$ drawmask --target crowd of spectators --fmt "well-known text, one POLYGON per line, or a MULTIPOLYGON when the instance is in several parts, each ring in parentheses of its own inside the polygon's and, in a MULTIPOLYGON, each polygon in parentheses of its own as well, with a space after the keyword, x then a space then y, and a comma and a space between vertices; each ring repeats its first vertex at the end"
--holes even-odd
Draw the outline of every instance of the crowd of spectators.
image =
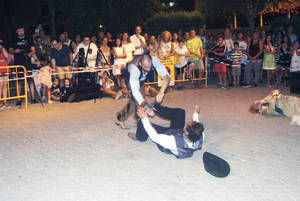
MULTIPOLYGON (((232 87, 256 87, 265 83, 267 88, 277 87, 281 84, 287 85, 290 72, 294 69, 299 70, 300 60, 300 49, 297 35, 293 33, 293 27, 277 27, 274 31, 266 32, 265 30, 245 31, 232 30, 225 28, 224 32, 215 34, 210 33, 205 26, 197 30, 193 28, 184 31, 180 29, 176 32, 164 31, 158 35, 143 34, 141 26, 137 26, 133 34, 126 32, 113 35, 109 32, 100 31, 96 34, 78 34, 71 38, 66 30, 56 38, 46 34, 41 23, 35 28, 33 36, 27 36, 23 26, 16 27, 16 37, 10 42, 0 37, 0 66, 17 65, 22 65, 26 67, 28 79, 28 85, 31 103, 38 103, 37 95, 42 97, 42 101, 50 103, 54 101, 73 101, 74 88, 78 85, 78 75, 73 73, 77 67, 114 66, 108 71, 102 72, 95 78, 100 90, 105 94, 116 99, 127 96, 128 92, 124 83, 121 69, 136 56, 148 51, 150 55, 163 59, 175 56, 175 73, 178 80, 184 79, 203 78, 206 64, 210 72, 216 72, 218 79, 218 88, 225 89, 232 87), (40 79, 39 73, 44 75, 53 76, 48 79, 40 79)), ((18 78, 16 94, 20 96, 22 83, 24 74, 14 74, 5 68, 0 70, 0 98, 6 98, 8 93, 8 80, 12 78, 18 78)), ((193 80, 194 89, 202 88, 201 81, 193 80)), ((9 107, 7 101, 3 101, 0 106, 1 109, 9 107)), ((181 83, 176 83, 175 90, 183 87, 181 83)), ((22 100, 18 99, 16 105, 22 106, 22 100)), ((150 88, 151 94, 155 93, 155 88, 150 88)), ((149 87, 145 91, 149 91, 149 87)))

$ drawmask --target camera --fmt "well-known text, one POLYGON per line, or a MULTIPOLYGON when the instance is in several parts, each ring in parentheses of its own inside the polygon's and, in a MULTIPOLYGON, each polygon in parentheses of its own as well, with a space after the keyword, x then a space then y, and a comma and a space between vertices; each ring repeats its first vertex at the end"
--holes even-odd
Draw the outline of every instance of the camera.
POLYGON ((85 63, 84 61, 85 59, 85 53, 84 48, 80 48, 78 54, 78 66, 80 67, 84 67, 85 63))

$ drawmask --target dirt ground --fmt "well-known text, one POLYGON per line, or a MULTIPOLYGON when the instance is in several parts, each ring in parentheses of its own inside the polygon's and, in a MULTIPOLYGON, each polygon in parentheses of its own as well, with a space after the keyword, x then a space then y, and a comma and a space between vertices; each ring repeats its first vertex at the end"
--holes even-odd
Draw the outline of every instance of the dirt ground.
MULTIPOLYGON (((167 201, 184 200, 197 201, 201 200, 214 201, 245 201, 249 200, 266 201, 278 200, 287 201, 293 201, 300 200, 300 127, 289 125, 289 119, 282 117, 266 117, 249 113, 248 108, 253 101, 263 98, 269 93, 271 89, 260 87, 256 88, 223 90, 210 87, 206 89, 196 90, 190 89, 175 91, 166 95, 163 105, 184 108, 187 115, 187 121, 191 121, 194 104, 199 104, 201 109, 200 120, 205 126, 206 139, 202 150, 195 153, 192 158, 180 160, 160 152, 150 140, 144 143, 133 141, 127 137, 127 131, 135 131, 135 121, 131 118, 128 123, 130 130, 122 130, 115 126, 114 121, 115 113, 124 106, 127 100, 123 99, 117 101, 106 98, 76 103, 61 103, 47 104, 43 109, 40 104, 30 105, 28 109, 11 108, 5 111, 0 111, 0 200, 7 201, 111 201, 155 201, 167 201), (204 170, 202 156, 205 151, 213 153, 225 159, 231 165, 231 171, 228 177, 221 179, 213 177, 204 170)), ((169 125, 166 121, 156 119, 152 120, 163 125, 169 125)), ((283 89, 282 93, 288 93, 287 89, 283 89)))

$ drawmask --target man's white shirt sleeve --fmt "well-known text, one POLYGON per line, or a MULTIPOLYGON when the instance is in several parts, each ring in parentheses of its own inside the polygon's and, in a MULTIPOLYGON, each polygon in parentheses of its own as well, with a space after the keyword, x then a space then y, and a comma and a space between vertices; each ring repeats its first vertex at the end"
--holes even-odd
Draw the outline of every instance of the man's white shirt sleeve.
POLYGON ((131 64, 128 66, 128 70, 130 74, 130 78, 129 81, 132 93, 134 97, 139 105, 144 101, 144 97, 142 95, 140 91, 140 81, 139 83, 140 72, 138 68, 133 64, 131 64))
POLYGON ((151 140, 165 148, 170 150, 175 154, 177 154, 177 149, 176 142, 174 136, 170 135, 162 134, 158 134, 154 128, 152 126, 148 118, 144 118, 142 121, 144 127, 147 133, 151 139, 151 140))
POLYGON ((160 61, 156 56, 152 56, 152 63, 158 73, 162 78, 167 75, 170 77, 170 76, 166 68, 160 61))

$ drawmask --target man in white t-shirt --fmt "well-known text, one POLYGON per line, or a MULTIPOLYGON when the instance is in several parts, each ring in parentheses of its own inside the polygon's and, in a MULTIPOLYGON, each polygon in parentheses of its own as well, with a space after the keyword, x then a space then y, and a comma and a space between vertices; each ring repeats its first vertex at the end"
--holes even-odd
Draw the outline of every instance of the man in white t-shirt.
POLYGON ((145 39, 141 34, 142 30, 140 26, 137 26, 135 30, 135 34, 131 36, 130 37, 131 42, 132 42, 135 47, 134 56, 138 55, 142 55, 144 52, 144 48, 146 48, 146 43, 145 39))
POLYGON ((245 40, 244 39, 243 32, 239 32, 238 35, 238 40, 237 40, 239 44, 239 49, 242 51, 246 51, 247 49, 247 44, 245 40))
POLYGON ((97 55, 98 50, 97 46, 93 43, 90 43, 90 38, 87 36, 86 35, 83 39, 83 43, 82 41, 77 47, 75 53, 76 56, 82 47, 84 50, 84 58, 87 58, 87 60, 86 62, 88 67, 95 67, 97 55))

